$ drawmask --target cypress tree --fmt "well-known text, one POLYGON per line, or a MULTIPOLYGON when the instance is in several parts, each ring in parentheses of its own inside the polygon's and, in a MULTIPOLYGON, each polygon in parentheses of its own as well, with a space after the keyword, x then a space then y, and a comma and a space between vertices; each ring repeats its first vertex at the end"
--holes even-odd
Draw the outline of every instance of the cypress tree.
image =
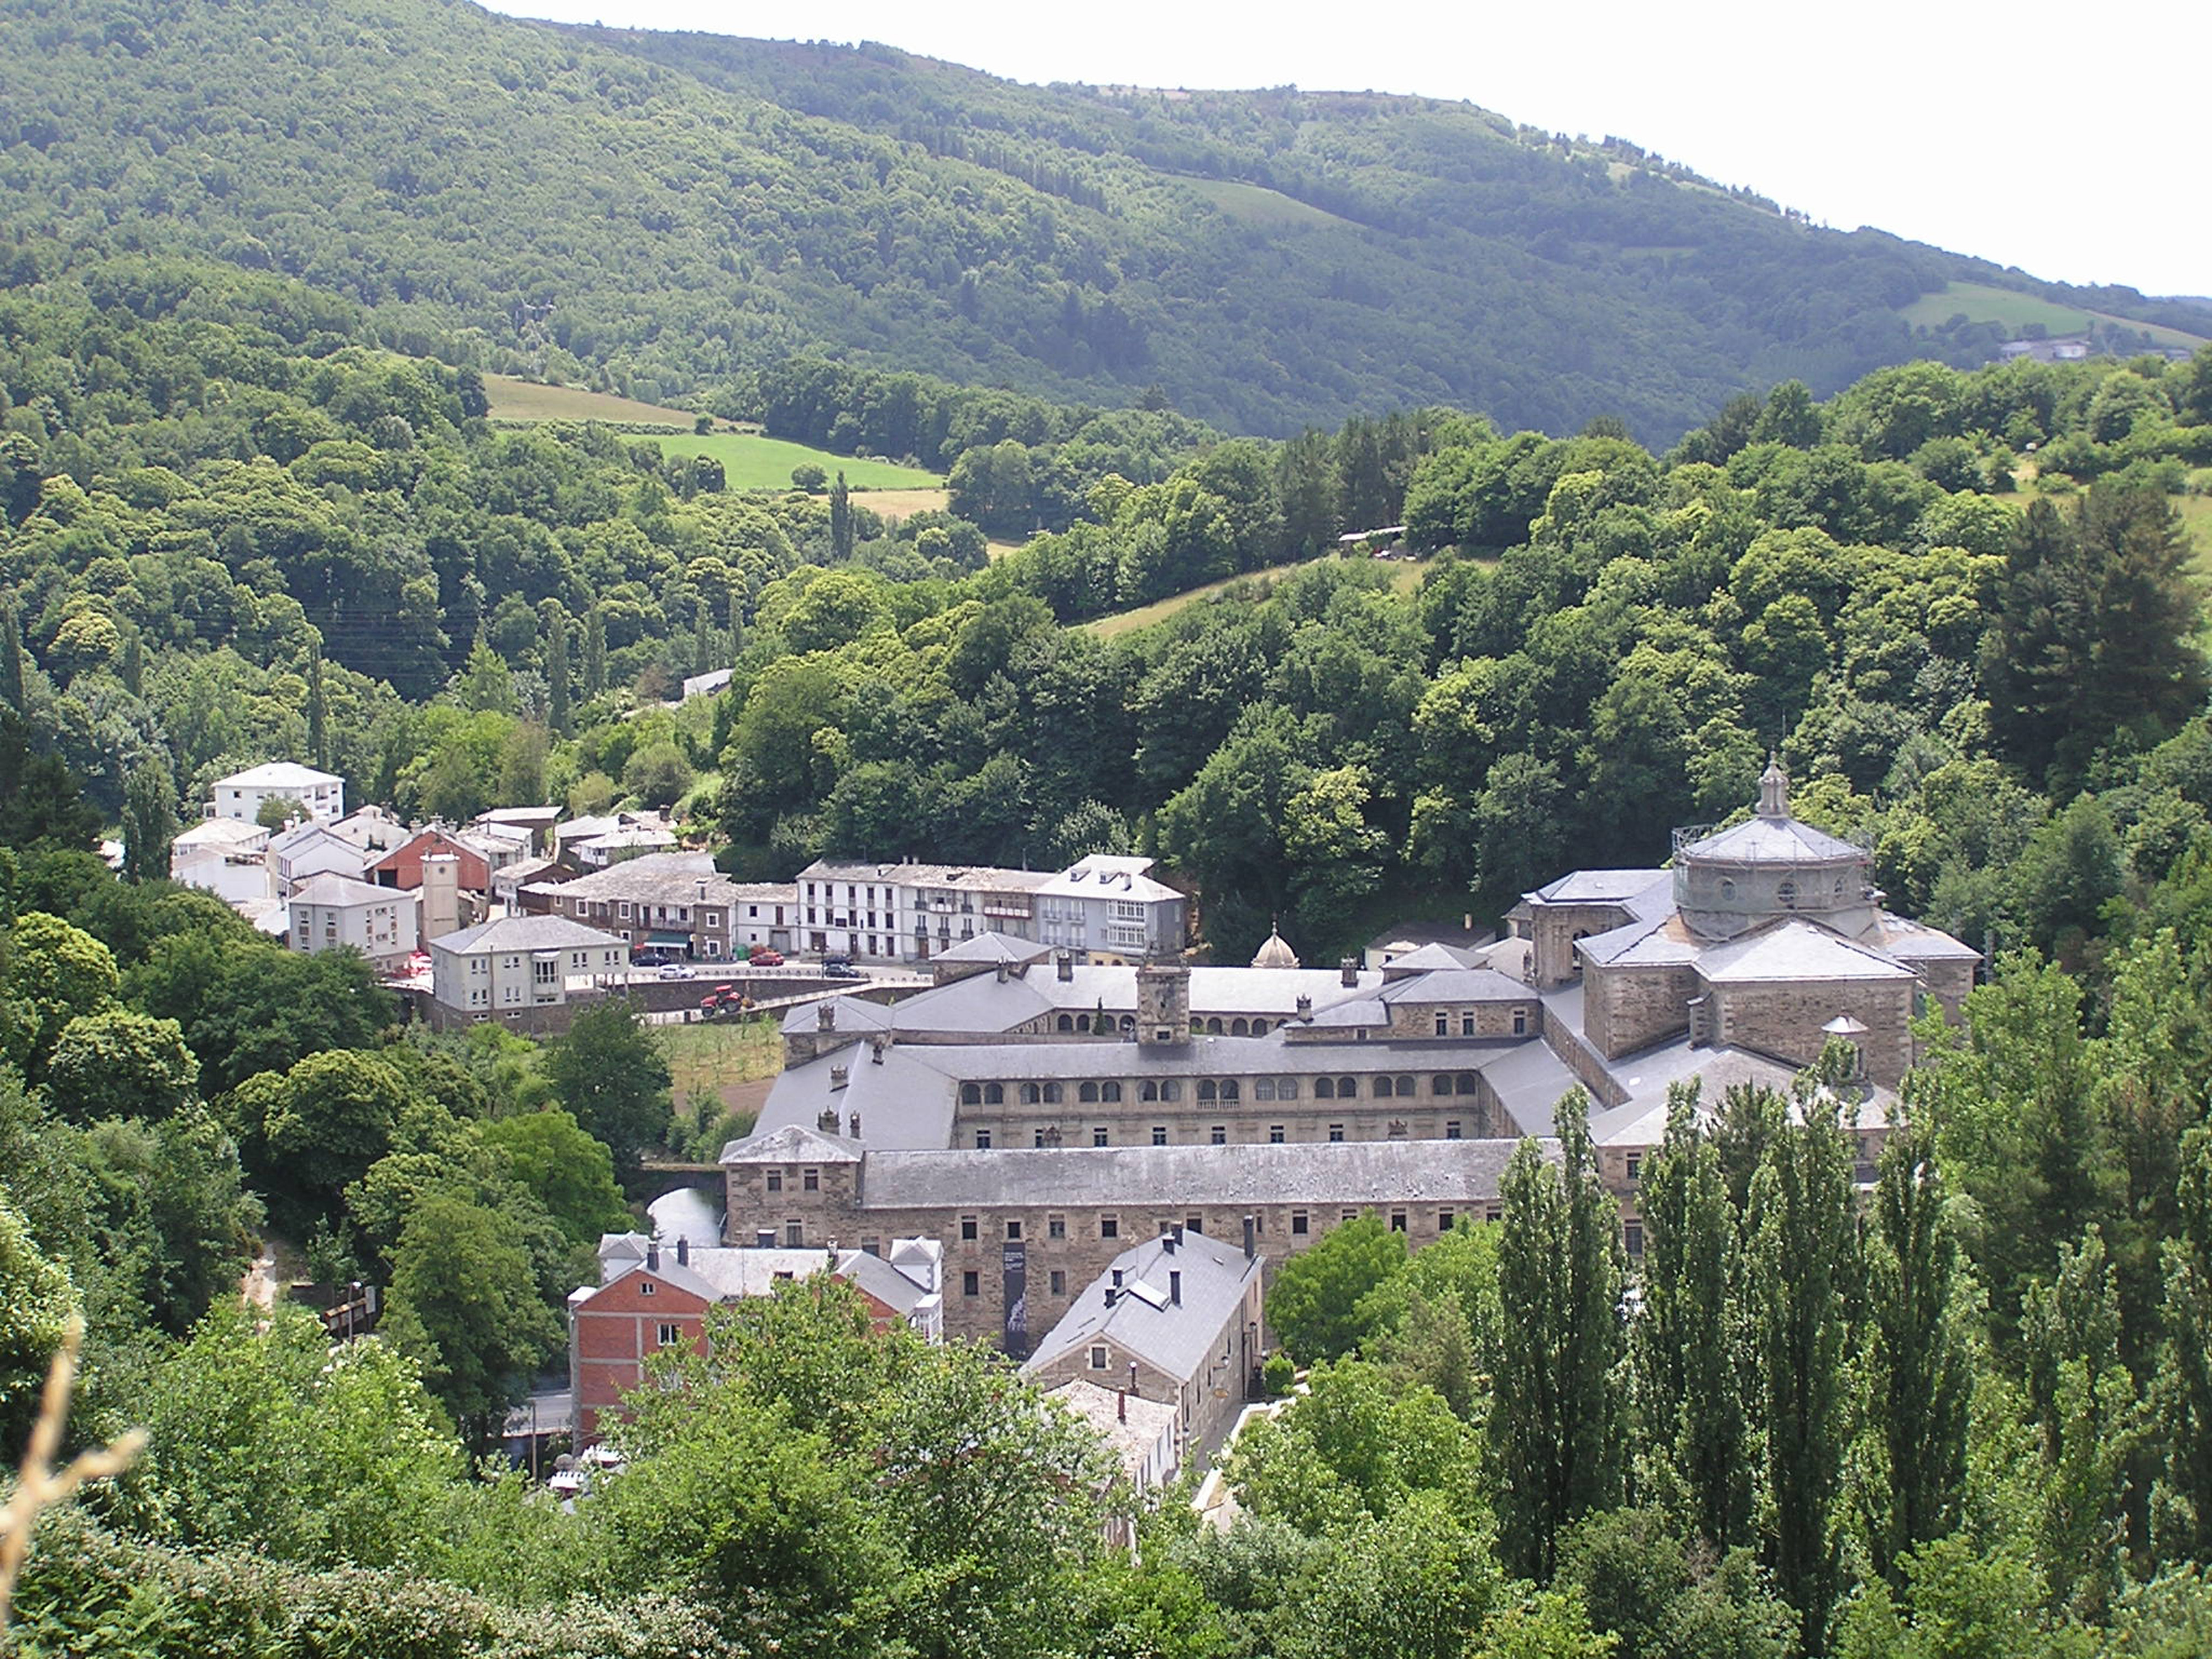
POLYGON ((830 532, 833 561, 842 562, 852 557, 854 543, 854 529, 845 474, 840 469, 830 493, 830 532))
POLYGON ((1575 1520, 1619 1501, 1625 1425, 1619 1363, 1626 1343, 1620 1315, 1624 1264, 1618 1205, 1599 1180, 1587 1123, 1587 1099, 1577 1089, 1561 1101, 1554 1118, 1562 1155, 1556 1168, 1527 1139, 1517 1149, 1502 1184, 1504 1206, 1498 1268, 1502 1313, 1490 1420, 1491 1453, 1498 1478, 1500 1549, 1515 1573, 1547 1583, 1556 1568, 1559 1534, 1575 1520))
POLYGON ((546 667, 549 689, 548 707, 549 723, 556 735, 568 736, 570 722, 570 690, 565 613, 556 607, 549 607, 546 667))
POLYGON ((328 766, 328 714, 320 642, 319 638, 311 647, 307 675, 307 699, 308 744, 312 763, 319 769, 328 766))
POLYGON ((21 714, 24 709, 24 660, 20 625, 13 605, 0 605, 0 702, 21 714))
POLYGON ((2166 1340, 2154 1386, 2154 1418, 2167 1438, 2162 1471, 2152 1497, 2153 1528, 2158 1558, 2212 1559, 2212 1130, 2198 1126, 2184 1137, 2179 1193, 2181 1214, 2179 1235, 2164 1244, 2166 1340))
POLYGON ((586 699, 596 699, 605 693, 607 666, 604 611, 599 605, 594 604, 586 614, 583 668, 584 689, 586 699))
POLYGON ((711 668, 714 641, 711 619, 711 605, 702 595, 696 604, 692 672, 702 675, 711 668))
POLYGON ((118 675, 125 687, 135 696, 143 696, 144 658, 142 635, 137 627, 125 624, 124 648, 118 675))
POLYGON ((1870 1489, 1863 1527, 1876 1569, 1897 1583, 1898 1559, 1918 1546, 1954 1532, 1960 1522, 1974 1360, 1971 1334, 1976 1304, 1936 1162, 1933 1131, 1915 1122, 1893 1132, 1882 1152, 1867 1249, 1867 1398, 1881 1477, 1870 1489))
POLYGON ((176 828, 176 793, 165 762, 141 765, 133 769, 126 783, 122 817, 125 848, 124 873, 129 879, 143 882, 168 876, 170 848, 176 828))
POLYGON ((1802 1124, 1783 1127, 1770 1143, 1751 1186, 1747 1213, 1749 1300, 1760 1383, 1757 1406, 1765 1432, 1764 1555, 1780 1592, 1799 1614, 1804 1651, 1821 1653, 1840 1578, 1841 1536, 1838 1498, 1850 1425, 1845 1375, 1850 1343, 1846 1290, 1858 1282, 1857 1235, 1853 1206, 1853 1148, 1836 1120, 1832 1100, 1808 1091, 1800 1100, 1802 1124))
POLYGON ((1718 1150, 1699 1127, 1695 1082, 1670 1091, 1668 1124, 1662 1145, 1645 1166, 1638 1195, 1645 1241, 1641 1267, 1642 1303, 1631 1332, 1632 1372, 1638 1417, 1639 1482, 1682 1531, 1702 1537, 1723 1550, 1751 1541, 1753 1445, 1742 1389, 1747 1358, 1741 1312, 1742 1264, 1737 1213, 1730 1202, 1718 1150))

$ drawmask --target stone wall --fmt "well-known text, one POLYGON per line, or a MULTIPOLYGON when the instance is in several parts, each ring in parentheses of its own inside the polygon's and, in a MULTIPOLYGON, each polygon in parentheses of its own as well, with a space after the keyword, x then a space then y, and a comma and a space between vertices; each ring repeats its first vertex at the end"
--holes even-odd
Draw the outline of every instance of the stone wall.
POLYGON ((1589 1040, 1606 1058, 1613 1059, 1687 1031, 1689 1024, 1688 1001, 1698 993, 1694 969, 1684 966, 1611 967, 1593 966, 1586 969, 1583 998, 1584 1026, 1589 1040))
POLYGON ((1860 1041, 1869 1079, 1893 1089, 1899 1085, 1913 1060, 1908 1024, 1917 981, 1899 978, 1873 981, 1815 981, 1708 988, 1715 1018, 1713 1040, 1717 1043, 1739 1045, 1800 1066, 1814 1061, 1827 1040, 1822 1028, 1840 1015, 1849 1015, 1870 1029, 1860 1041))
POLYGON ((1533 908, 1530 923, 1534 982, 1540 990, 1570 982, 1578 975, 1579 969, 1573 948, 1574 940, 1623 926, 1632 918, 1625 906, 1616 903, 1544 904, 1533 908))
POLYGON ((963 1103, 957 1107, 951 1144, 953 1148, 1232 1144, 1347 1140, 1481 1139, 1518 1133, 1502 1115, 1495 1092, 1478 1071, 1408 1070, 1355 1078, 1356 1097, 1315 1098, 1316 1078, 1299 1077, 1296 1099, 1255 1099, 1259 1079, 1237 1079, 1237 1100, 1196 1099, 1202 1079, 1178 1079, 1178 1100, 1142 1102, 1136 1082, 1122 1083, 1120 1102, 1083 1102, 1076 1080, 1057 1084, 1061 1099, 1023 1103, 1017 1085, 1007 1085, 1005 1104, 963 1103), (1385 1081, 1392 1087, 1389 1097, 1376 1093, 1385 1081))
POLYGON ((1452 1038, 1510 1038, 1534 1034, 1538 1028, 1537 998, 1532 990, 1524 1002, 1438 1003, 1393 1003, 1388 1035, 1395 1038, 1422 1039, 1452 1038), (1437 1016, 1443 1016, 1444 1030, 1437 1029, 1437 1016))

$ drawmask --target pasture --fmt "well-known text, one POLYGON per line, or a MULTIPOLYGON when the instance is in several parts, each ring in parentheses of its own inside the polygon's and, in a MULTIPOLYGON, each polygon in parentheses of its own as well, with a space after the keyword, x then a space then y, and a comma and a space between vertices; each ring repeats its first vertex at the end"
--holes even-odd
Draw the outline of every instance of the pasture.
POLYGON ((2035 295, 1978 283, 1952 282, 1940 291, 1923 295, 1899 312, 1913 326, 1938 327, 1961 312, 1972 322, 1997 322, 2014 338, 2029 325, 2039 324, 2054 337, 2086 334, 2094 322, 2114 324, 2144 333, 2160 344, 2190 349, 2203 343, 2199 337, 2170 328, 2049 301, 2035 295))
MULTIPOLYGON (((657 434, 650 437, 669 455, 711 456, 723 465, 726 486, 732 490, 792 489, 792 471, 806 463, 821 466, 833 479, 842 470, 851 490, 941 491, 945 481, 939 475, 890 462, 842 456, 791 441, 747 432, 720 432, 699 435, 687 431, 680 434, 657 434)), ((883 511, 872 500, 866 504, 883 511)))
POLYGON ((483 376, 493 419, 530 422, 563 421, 663 424, 690 428, 696 418, 689 411, 574 387, 547 385, 489 373, 483 376))

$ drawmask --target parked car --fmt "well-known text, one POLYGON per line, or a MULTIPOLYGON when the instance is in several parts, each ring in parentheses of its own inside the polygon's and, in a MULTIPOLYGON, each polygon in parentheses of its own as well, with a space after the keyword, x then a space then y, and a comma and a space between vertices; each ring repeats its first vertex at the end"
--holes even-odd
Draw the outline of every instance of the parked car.
POLYGON ((825 977, 842 980, 854 980, 866 978, 864 972, 848 959, 832 958, 824 960, 822 971, 825 977))
POLYGON ((754 945, 749 954, 749 965, 757 968, 773 968, 784 966, 785 959, 781 952, 767 946, 754 945))
POLYGON ((696 969, 686 963, 672 963, 659 968, 658 977, 662 980, 685 980, 696 978, 696 969))

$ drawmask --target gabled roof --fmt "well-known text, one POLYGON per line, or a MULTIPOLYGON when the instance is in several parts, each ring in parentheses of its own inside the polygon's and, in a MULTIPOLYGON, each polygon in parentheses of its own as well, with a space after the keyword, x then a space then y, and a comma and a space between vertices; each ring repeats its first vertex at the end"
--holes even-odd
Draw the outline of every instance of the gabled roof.
POLYGON ((718 1161, 725 1164, 856 1163, 862 1158, 862 1147, 854 1140, 825 1135, 817 1130, 796 1124, 788 1124, 771 1131, 726 1144, 718 1161))
POLYGON ((1412 975, 1443 970, 1463 969, 1469 966, 1468 957, 1440 943, 1431 941, 1387 963, 1383 970, 1387 980, 1395 980, 1412 975))
POLYGON ((1790 917, 1774 921, 1732 941, 1705 950, 1698 957, 1698 972, 1706 981, 1717 984, 1770 981, 1906 979, 1915 977, 1914 970, 1880 951, 1853 942, 1807 918, 1790 917))
POLYGON ((413 896, 396 889, 383 887, 335 873, 319 874, 294 890, 289 901, 290 904, 346 908, 367 904, 413 903, 413 896))
POLYGON ((629 948, 619 937, 565 918, 551 915, 522 915, 497 918, 432 940, 432 950, 466 955, 480 951, 526 952, 551 950, 611 948, 625 951, 629 948))
POLYGON ((1524 901, 1556 904, 1626 903, 1654 887, 1671 881, 1668 872, 1656 869, 1598 869, 1571 872, 1522 896, 1524 901))
POLYGON ((1045 960, 1052 952, 1051 945, 1023 939, 995 931, 986 931, 933 954, 932 962, 996 963, 1000 962, 1024 964, 1045 960))
POLYGON ((1979 961, 1982 953, 1936 927, 1883 910, 1877 913, 1875 926, 1861 937, 1860 943, 1876 947, 1906 962, 1946 960, 1979 961))
POLYGON ((1194 1233, 1184 1233, 1179 1243, 1171 1234, 1150 1238, 1116 1256, 1109 1270, 1087 1285, 1039 1344, 1023 1369, 1032 1372, 1073 1351, 1099 1340, 1147 1361, 1167 1375, 1187 1381, 1205 1373, 1215 1360, 1224 1328, 1239 1318, 1247 1288, 1260 1277, 1264 1259, 1194 1233), (1170 1296, 1170 1273, 1179 1274, 1179 1300, 1170 1296), (1114 1290, 1115 1273, 1121 1274, 1119 1291, 1114 1290))
MULTIPOLYGON (((1475 968, 1456 964, 1396 979, 1377 994, 1381 1003, 1419 1006, 1431 1003, 1456 1003, 1528 1000, 1532 994, 1529 986, 1486 967, 1475 968)), ((1442 946, 1427 947, 1442 951, 1442 946)))

